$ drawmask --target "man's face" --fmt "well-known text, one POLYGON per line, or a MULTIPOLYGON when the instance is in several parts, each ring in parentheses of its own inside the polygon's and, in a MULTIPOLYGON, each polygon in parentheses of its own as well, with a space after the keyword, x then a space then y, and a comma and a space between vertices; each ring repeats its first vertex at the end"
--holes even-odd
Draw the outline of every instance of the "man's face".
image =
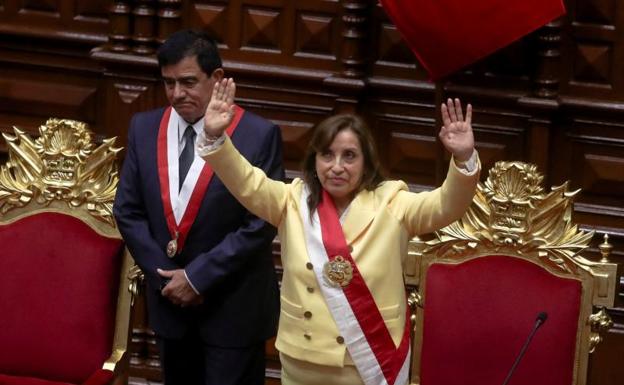
POLYGON ((198 64, 196 55, 184 58, 178 63, 161 67, 161 74, 164 81, 166 94, 169 101, 178 114, 188 123, 193 123, 200 119, 205 113, 206 108, 210 100, 215 82, 221 80, 223 76, 223 70, 219 68, 209 75, 203 72, 198 64))

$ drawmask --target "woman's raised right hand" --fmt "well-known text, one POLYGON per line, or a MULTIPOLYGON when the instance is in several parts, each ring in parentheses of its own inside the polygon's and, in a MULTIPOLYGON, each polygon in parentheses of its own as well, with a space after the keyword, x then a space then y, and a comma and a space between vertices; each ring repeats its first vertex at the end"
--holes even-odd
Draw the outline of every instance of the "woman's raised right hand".
POLYGON ((204 116, 204 131, 207 137, 220 137, 233 120, 235 106, 234 99, 236 88, 233 78, 224 78, 215 83, 211 97, 204 116))

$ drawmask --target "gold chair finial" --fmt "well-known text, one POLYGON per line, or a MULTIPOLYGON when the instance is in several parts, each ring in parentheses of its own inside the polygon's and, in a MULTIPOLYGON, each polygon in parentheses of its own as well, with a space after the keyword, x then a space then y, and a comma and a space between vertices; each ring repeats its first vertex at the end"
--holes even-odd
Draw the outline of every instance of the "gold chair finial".
POLYGON ((603 243, 602 243, 598 246, 601 253, 602 257, 600 261, 602 263, 609 263, 609 259, 608 258, 613 248, 613 247, 609 242, 609 237, 607 233, 605 233, 603 239, 603 243))

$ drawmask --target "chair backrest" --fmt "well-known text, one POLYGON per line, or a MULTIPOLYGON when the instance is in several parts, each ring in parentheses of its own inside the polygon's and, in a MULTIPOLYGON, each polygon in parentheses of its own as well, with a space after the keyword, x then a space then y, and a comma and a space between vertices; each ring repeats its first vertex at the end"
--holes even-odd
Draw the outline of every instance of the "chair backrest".
POLYGON ((105 140, 98 148, 93 144, 93 135, 84 123, 68 120, 50 119, 40 129, 40 137, 35 140, 15 127, 15 135, 3 134, 8 146, 8 162, 0 168, 0 242, 2 249, 0 260, 0 298, 0 374, 31 377, 57 381, 81 383, 99 369, 114 369, 126 351, 131 297, 128 288, 127 275, 131 265, 112 216, 112 205, 118 178, 116 155, 120 149, 114 148, 114 139, 105 140))
POLYGON ((580 231, 571 220, 572 199, 579 191, 569 192, 566 184, 554 188, 547 195, 541 187, 542 177, 533 165, 517 162, 498 162, 490 171, 487 181, 479 186, 472 204, 463 218, 438 232, 435 239, 425 243, 416 241, 413 246, 421 258, 416 283, 419 287, 419 301, 422 306, 416 313, 411 383, 426 385, 501 385, 542 312, 548 316, 536 332, 509 384, 581 385, 585 383, 588 355, 599 340, 598 332, 610 325, 605 312, 592 316, 593 305, 612 305, 615 291, 615 265, 592 262, 578 255, 588 244, 594 234, 580 231))

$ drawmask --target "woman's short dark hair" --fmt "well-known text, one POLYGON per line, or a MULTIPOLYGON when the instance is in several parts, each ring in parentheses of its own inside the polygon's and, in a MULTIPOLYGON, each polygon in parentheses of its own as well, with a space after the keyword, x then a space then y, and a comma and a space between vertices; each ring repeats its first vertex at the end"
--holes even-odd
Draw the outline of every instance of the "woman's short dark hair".
POLYGON ((182 30, 176 32, 169 36, 165 42, 161 45, 157 52, 157 57, 160 68, 170 65, 175 65, 185 58, 188 57, 196 56, 198 64, 204 73, 210 76, 215 69, 222 68, 222 62, 218 52, 216 42, 206 33, 201 31, 187 30, 182 30))
POLYGON ((361 146, 364 159, 362 179, 356 191, 375 189, 384 179, 381 168, 374 141, 366 123, 360 116, 353 114, 340 114, 329 117, 323 120, 315 127, 311 141, 307 148, 303 163, 303 179, 310 191, 310 195, 307 202, 311 215, 321 201, 322 193, 322 187, 316 173, 316 154, 324 151, 328 149, 338 133, 344 130, 351 130, 357 137, 361 146))

